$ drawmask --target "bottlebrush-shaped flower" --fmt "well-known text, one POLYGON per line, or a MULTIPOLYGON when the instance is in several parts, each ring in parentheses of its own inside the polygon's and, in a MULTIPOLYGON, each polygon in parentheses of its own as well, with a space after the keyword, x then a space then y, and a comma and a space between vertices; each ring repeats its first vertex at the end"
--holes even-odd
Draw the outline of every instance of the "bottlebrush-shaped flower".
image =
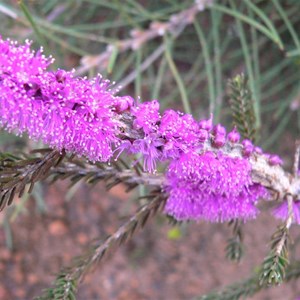
MULTIPOLYGON (((165 190, 170 194, 164 211, 179 220, 196 219, 204 219, 212 221, 226 221, 237 218, 246 219, 253 218, 258 212, 255 206, 259 198, 266 195, 266 191, 261 185, 252 182, 251 171, 260 172, 261 166, 278 169, 282 162, 278 156, 265 155, 249 141, 245 139, 240 145, 236 144, 240 137, 236 130, 226 135, 226 129, 220 125, 213 126, 212 118, 198 122, 190 115, 168 110, 161 116, 159 110, 159 104, 157 100, 136 105, 130 96, 116 97, 110 89, 110 83, 99 76, 91 80, 74 77, 72 72, 60 70, 53 72, 46 70, 53 60, 42 55, 42 50, 36 53, 30 50, 30 43, 21 46, 14 42, 5 41, 0 38, 0 126, 20 134, 27 133, 33 139, 40 139, 51 147, 85 156, 93 161, 108 161, 112 156, 114 151, 142 154, 145 171, 155 172, 157 161, 171 161, 166 176, 165 190), (260 163, 256 163, 259 157, 260 163)), ((283 182, 283 189, 288 184, 283 182)))
POLYGON ((109 81, 103 80, 99 77, 92 80, 88 80, 84 78, 74 78, 73 73, 61 70, 54 72, 45 71, 53 59, 47 59, 42 54, 42 50, 36 53, 30 50, 30 42, 23 45, 0 39, 0 126, 19 134, 28 133, 29 137, 35 139, 40 139, 51 147, 76 153, 87 157, 93 161, 108 161, 112 155, 112 145, 118 143, 118 127, 114 115, 116 114, 114 106, 124 108, 118 104, 125 102, 129 106, 127 97, 122 102, 122 97, 115 97, 109 89, 109 81))
POLYGON ((182 154, 178 160, 171 162, 167 174, 168 183, 166 189, 169 195, 165 208, 165 212, 178 220, 195 220, 204 219, 213 222, 222 222, 234 219, 248 219, 253 218, 257 215, 258 211, 256 207, 259 198, 267 196, 267 192, 261 185, 253 183, 251 179, 251 166, 249 162, 246 158, 234 157, 227 156, 220 151, 216 152, 207 151, 203 153, 190 152, 182 154))

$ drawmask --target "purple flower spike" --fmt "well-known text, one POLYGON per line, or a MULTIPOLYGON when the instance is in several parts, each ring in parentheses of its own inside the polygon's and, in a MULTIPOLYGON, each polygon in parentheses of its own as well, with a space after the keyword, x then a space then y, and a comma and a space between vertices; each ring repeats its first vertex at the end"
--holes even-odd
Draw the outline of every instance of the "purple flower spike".
POLYGON ((240 135, 237 130, 235 126, 232 131, 228 134, 227 139, 232 143, 237 143, 240 139, 240 135))
POLYGON ((103 79, 99 76, 92 80, 73 77, 73 73, 61 70, 52 73, 45 70, 53 60, 42 55, 42 51, 37 52, 31 51, 29 42, 23 45, 8 41, 3 41, 0 37, 0 126, 19 135, 26 133, 35 140, 41 140, 46 144, 58 150, 64 150, 85 156, 93 161, 108 161, 113 155, 112 146, 119 144, 117 118, 115 118, 114 105, 122 99, 113 95, 109 88, 109 81, 103 79))
POLYGON ((24 45, 20 45, 16 42, 8 40, 3 40, 0 35, 0 67, 0 75, 4 74, 8 75, 13 74, 17 77, 18 81, 25 83, 33 76, 43 73, 46 68, 55 60, 51 57, 47 58, 41 53, 43 52, 42 48, 37 52, 31 51, 30 48, 31 43, 27 39, 24 45))
POLYGON ((270 155, 268 159, 269 164, 273 166, 275 166, 280 165, 280 167, 283 163, 282 159, 277 155, 270 155))
POLYGON ((168 184, 165 191, 169 192, 169 197, 166 203, 165 212, 178 220, 195 220, 204 219, 213 222, 221 222, 228 221, 232 219, 240 219, 244 220, 253 218, 257 215, 258 211, 255 205, 260 197, 267 197, 267 191, 260 185, 251 183, 251 166, 247 159, 240 158, 236 157, 234 158, 226 156, 221 153, 206 152, 202 154, 194 153, 182 154, 179 159, 171 162, 167 174, 168 184))

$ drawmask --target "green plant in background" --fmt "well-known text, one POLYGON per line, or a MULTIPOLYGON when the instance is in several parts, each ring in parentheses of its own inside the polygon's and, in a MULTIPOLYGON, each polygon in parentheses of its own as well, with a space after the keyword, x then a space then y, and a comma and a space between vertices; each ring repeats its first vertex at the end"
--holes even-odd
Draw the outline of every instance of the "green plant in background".
MULTIPOLYGON (((300 126, 299 105, 299 59, 300 51, 299 30, 300 22, 298 1, 259 0, 253 1, 174 1, 97 1, 91 0, 73 1, 38 1, 0 2, 1 36, 22 41, 28 38, 34 41, 34 46, 43 45, 46 54, 56 58, 53 68, 76 69, 75 75, 93 77, 99 72, 117 83, 112 89, 121 88, 120 94, 133 95, 142 102, 157 98, 163 110, 170 107, 190 113, 197 119, 214 115, 214 121, 229 125, 232 120, 242 137, 254 141, 270 152, 286 153, 279 142, 288 136, 295 141, 300 126)), ((149 218, 164 206, 167 196, 158 189, 157 178, 149 174, 145 177, 144 169, 138 163, 133 170, 129 160, 123 159, 109 166, 97 162, 95 166, 83 160, 66 157, 55 151, 29 155, 24 154, 35 145, 27 146, 24 138, 23 153, 14 155, 3 153, 0 168, 1 190, 1 207, 10 204, 17 193, 21 197, 29 184, 29 193, 35 184, 51 175, 53 180, 70 178, 74 184, 80 180, 93 184, 105 179, 108 189, 121 182, 130 189, 142 184, 155 187, 152 191, 143 190, 145 203, 131 219, 114 234, 102 243, 97 243, 69 267, 61 270, 53 285, 40 299, 75 299, 78 285, 87 271, 110 251, 129 239, 136 230, 143 227, 149 218)), ((273 234, 270 253, 251 278, 228 287, 222 291, 201 297, 204 299, 237 299, 251 295, 263 288, 299 276, 299 262, 288 262, 288 233, 291 220, 289 219, 273 234)), ((242 221, 232 220, 233 237, 227 243, 226 256, 233 261, 239 261, 243 253, 242 221)), ((2 224, 7 234, 8 245, 12 245, 9 230, 10 223, 24 208, 29 198, 25 197, 19 204, 13 204, 2 224)), ((34 195, 41 210, 46 209, 40 191, 34 188, 34 195)), ((3 140, 3 150, 13 153, 9 147, 12 142, 3 140)), ((265 186, 270 187, 269 178, 256 178, 258 182, 263 182, 265 186)), ((278 186, 271 185, 274 192, 278 192, 278 186)), ((291 165, 292 160, 285 156, 287 162, 291 165)), ((294 166, 294 179, 298 176, 294 166)))

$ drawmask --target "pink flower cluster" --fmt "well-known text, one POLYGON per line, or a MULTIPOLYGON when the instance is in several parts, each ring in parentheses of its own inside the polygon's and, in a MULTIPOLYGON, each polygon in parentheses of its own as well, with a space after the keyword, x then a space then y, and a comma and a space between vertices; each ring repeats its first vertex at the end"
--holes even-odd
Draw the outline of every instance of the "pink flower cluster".
MULTIPOLYGON (((222 125, 213 125, 212 118, 198 122, 190 114, 183 114, 173 110, 167 110, 161 115, 159 109, 159 104, 157 100, 136 105, 130 96, 115 96, 110 89, 110 83, 99 76, 91 80, 74 77, 72 72, 61 70, 54 72, 46 70, 53 60, 42 55, 42 51, 31 51, 29 41, 22 45, 0 38, 0 126, 17 134, 27 133, 29 137, 36 140, 40 139, 51 147, 84 156, 93 161, 105 162, 112 158, 114 152, 141 153, 144 160, 144 171, 155 172, 157 163, 163 161, 170 162, 166 175, 165 190, 170 194, 164 211, 179 220, 202 219, 213 221, 226 221, 237 218, 246 219, 255 217, 257 213, 256 203, 260 197, 266 196, 266 191, 261 185, 253 183, 251 179, 251 165, 248 158, 254 153, 262 154, 262 150, 247 140, 242 141, 242 154, 233 156, 222 150, 226 147, 234 147, 241 137, 235 128, 228 134, 222 125), (121 138, 122 130, 122 117, 124 113, 130 116, 132 129, 138 133, 137 137, 121 138)), ((283 163, 278 156, 265 155, 271 166, 283 163)))
POLYGON ((112 146, 118 143, 118 128, 113 108, 116 103, 122 104, 128 100, 113 95, 109 88, 109 81, 104 80, 100 77, 90 80, 74 77, 72 72, 67 72, 63 70, 52 72, 46 70, 53 60, 44 57, 41 50, 36 53, 30 50, 30 43, 28 42, 24 45, 19 45, 15 42, 0 40, 0 114, 0 126, 19 134, 28 133, 29 137, 36 140, 40 139, 51 147, 76 153, 87 157, 93 161, 108 161, 113 154, 112 146))
POLYGON ((259 210, 255 207, 260 197, 267 197, 267 192, 261 185, 253 183, 251 179, 251 166, 247 159, 236 157, 229 157, 225 155, 221 151, 215 152, 207 151, 203 153, 193 153, 193 152, 182 154, 179 159, 171 162, 167 175, 169 185, 167 189, 170 195, 164 210, 178 220, 203 219, 215 222, 223 222, 238 218, 245 219, 254 218, 257 214, 259 210))

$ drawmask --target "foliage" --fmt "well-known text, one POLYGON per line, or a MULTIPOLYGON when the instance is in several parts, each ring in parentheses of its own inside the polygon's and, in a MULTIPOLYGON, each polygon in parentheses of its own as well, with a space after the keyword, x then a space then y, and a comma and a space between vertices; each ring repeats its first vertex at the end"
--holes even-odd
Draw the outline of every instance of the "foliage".
POLYGON ((52 166, 58 165, 61 160, 63 155, 54 150, 48 152, 45 156, 41 158, 22 159, 6 154, 2 154, 1 161, 0 160, 1 165, 0 169, 1 177, 1 190, 0 194, 1 198, 0 203, 0 209, 2 209, 7 205, 11 204, 16 194, 21 198, 25 190, 26 185, 30 184, 28 192, 32 192, 35 182, 44 179, 52 166))
POLYGON ((251 92, 248 87, 247 80, 244 75, 238 75, 229 83, 231 90, 231 102, 230 100, 232 115, 234 120, 234 124, 237 126, 238 130, 242 135, 245 138, 255 141, 255 135, 257 130, 256 126, 254 109, 253 102, 251 96, 251 92))
POLYGON ((261 270, 260 277, 260 285, 271 285, 278 284, 282 283, 285 277, 286 268, 289 263, 288 256, 287 241, 288 229, 284 226, 280 226, 277 230, 272 237, 271 248, 271 253, 264 259, 261 270))
POLYGON ((229 260, 237 262, 239 262, 243 256, 244 252, 243 239, 242 225, 240 221, 235 220, 228 223, 233 227, 233 236, 228 240, 226 248, 226 256, 229 260))

